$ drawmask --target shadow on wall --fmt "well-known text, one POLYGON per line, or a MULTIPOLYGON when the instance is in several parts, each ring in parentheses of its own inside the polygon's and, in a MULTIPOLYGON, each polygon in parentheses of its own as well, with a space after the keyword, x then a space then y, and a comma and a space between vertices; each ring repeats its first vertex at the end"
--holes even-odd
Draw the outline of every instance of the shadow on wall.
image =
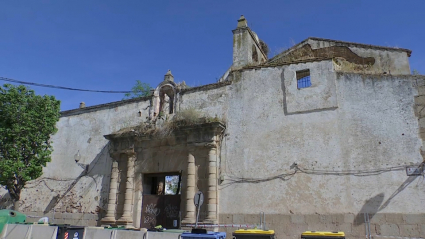
POLYGON ((382 193, 378 194, 372 198, 366 201, 360 211, 356 216, 353 223, 354 225, 358 226, 364 223, 364 213, 368 213, 369 215, 369 219, 372 219, 375 214, 380 211, 386 208, 390 203, 393 198, 394 198, 416 179, 419 176, 410 176, 384 203, 382 203, 385 195, 382 193))
POLYGON ((81 178, 86 177, 91 177, 96 184, 96 180, 95 176, 103 176, 100 189, 100 198, 98 198, 99 203, 98 214, 98 219, 100 220, 105 212, 103 208, 107 205, 109 186, 110 177, 111 165, 112 163, 109 154, 110 143, 106 144, 95 158, 89 165, 79 165, 82 167, 87 168, 87 170, 82 171, 78 177, 71 183, 63 194, 55 196, 49 203, 44 212, 45 214, 49 212, 58 205, 59 202, 74 188, 81 178))

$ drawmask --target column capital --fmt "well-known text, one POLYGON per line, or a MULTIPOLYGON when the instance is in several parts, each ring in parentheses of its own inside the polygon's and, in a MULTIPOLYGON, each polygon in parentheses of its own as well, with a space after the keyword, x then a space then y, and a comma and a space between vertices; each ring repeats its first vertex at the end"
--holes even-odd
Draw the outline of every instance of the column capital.
POLYGON ((120 150, 116 151, 110 153, 111 158, 118 160, 120 155, 123 154, 127 155, 129 157, 135 156, 136 154, 136 152, 132 149, 128 149, 124 150, 120 150))
POLYGON ((188 147, 193 148, 199 147, 212 148, 217 148, 217 143, 213 141, 208 141, 206 142, 193 143, 189 145, 188 146, 188 147))

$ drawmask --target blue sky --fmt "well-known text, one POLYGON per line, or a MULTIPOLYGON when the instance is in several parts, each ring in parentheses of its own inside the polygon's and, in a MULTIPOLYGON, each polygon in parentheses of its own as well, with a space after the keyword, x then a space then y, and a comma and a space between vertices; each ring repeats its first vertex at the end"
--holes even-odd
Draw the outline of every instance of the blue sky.
MULTIPOLYGON (((217 1, 141 1, 77 0, 69 1, 51 0, 12 1, 0 0, 0 76, 25 81, 96 90, 130 90, 137 79, 156 87, 162 80, 165 73, 170 68, 177 82, 183 81, 192 86, 214 83, 228 69, 232 61, 232 30, 236 27, 238 18, 243 14, 247 18, 249 26, 271 47, 271 56, 311 36, 393 47, 409 48, 413 51, 410 61, 411 68, 425 75, 425 0, 399 1, 386 0, 378 1, 343 0, 309 1, 304 0, 282 1, 217 1)), ((124 94, 112 94, 90 93, 31 87, 39 94, 52 94, 62 101, 61 110, 76 109, 82 100, 88 106, 120 100, 124 94)))

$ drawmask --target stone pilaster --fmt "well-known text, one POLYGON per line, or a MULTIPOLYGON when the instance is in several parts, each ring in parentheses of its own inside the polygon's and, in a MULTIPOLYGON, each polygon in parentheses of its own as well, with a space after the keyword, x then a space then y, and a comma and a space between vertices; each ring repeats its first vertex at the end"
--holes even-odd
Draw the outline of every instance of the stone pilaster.
POLYGON ((192 149, 189 149, 188 155, 187 166, 186 175, 184 175, 184 183, 186 186, 186 196, 185 200, 186 206, 186 214, 183 220, 181 221, 184 223, 192 223, 196 221, 195 214, 195 207, 193 201, 193 200, 195 193, 196 180, 195 175, 196 171, 195 162, 195 158, 192 149))
POLYGON ((212 223, 216 223, 217 221, 217 161, 216 163, 217 155, 217 149, 215 144, 208 144, 207 147, 209 147, 208 157, 209 161, 208 170, 208 182, 207 205, 207 215, 206 220, 212 223))
POLYGON ((111 178, 110 183, 109 195, 108 199, 107 212, 106 217, 101 220, 102 224, 111 225, 111 224, 115 224, 116 220, 115 217, 116 205, 117 197, 118 177, 118 163, 115 159, 112 164, 111 178))
POLYGON ((134 184, 134 169, 135 155, 133 154, 129 154, 127 158, 127 173, 126 184, 125 197, 122 218, 118 219, 117 224, 124 225, 129 226, 127 227, 132 227, 133 220, 132 213, 133 201, 134 187, 133 182, 134 184))

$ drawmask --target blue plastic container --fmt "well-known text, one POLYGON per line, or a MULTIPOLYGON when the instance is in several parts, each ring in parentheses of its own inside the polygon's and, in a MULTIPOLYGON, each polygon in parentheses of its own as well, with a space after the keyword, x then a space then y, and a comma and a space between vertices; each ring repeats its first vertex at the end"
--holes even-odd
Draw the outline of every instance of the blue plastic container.
POLYGON ((212 238, 217 239, 225 239, 226 237, 226 233, 224 232, 208 232, 207 234, 203 234, 187 233, 182 233, 181 236, 182 239, 203 239, 201 238, 210 239, 212 238))

